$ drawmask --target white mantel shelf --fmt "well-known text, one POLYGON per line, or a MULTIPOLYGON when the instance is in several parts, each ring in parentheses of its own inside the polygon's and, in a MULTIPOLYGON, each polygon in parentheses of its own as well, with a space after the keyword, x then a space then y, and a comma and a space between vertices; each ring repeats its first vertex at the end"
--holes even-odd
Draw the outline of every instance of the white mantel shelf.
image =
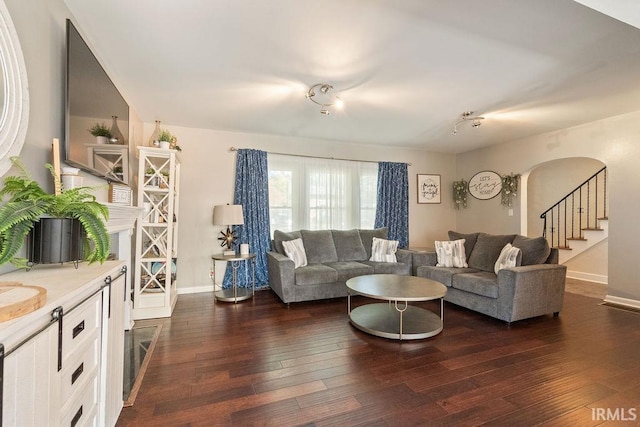
POLYGON ((139 215, 142 213, 143 209, 138 207, 127 206, 110 203, 105 203, 109 210, 109 219, 106 224, 106 227, 109 234, 121 232, 121 231, 132 230, 139 215))

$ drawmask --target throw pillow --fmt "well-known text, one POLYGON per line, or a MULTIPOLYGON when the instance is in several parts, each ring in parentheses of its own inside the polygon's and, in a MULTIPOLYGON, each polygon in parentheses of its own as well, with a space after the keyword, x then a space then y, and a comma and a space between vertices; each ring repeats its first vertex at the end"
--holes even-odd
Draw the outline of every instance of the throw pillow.
POLYGON ((389 240, 373 237, 372 242, 371 256, 370 261, 387 262, 397 262, 395 253, 396 253, 399 241, 395 240, 389 240))
POLYGON ((466 260, 465 249, 465 239, 458 239, 460 240, 448 241, 435 241, 435 246, 437 258, 437 267, 449 267, 464 268, 468 267, 466 260))
POLYGON ((366 252, 366 259, 370 259, 372 254, 371 255, 371 250, 373 241, 373 237, 375 237, 383 239, 387 239, 388 235, 388 230, 386 226, 381 228, 373 229, 359 229, 359 234, 366 252))
POLYGON ((286 255, 282 244, 283 241, 288 241, 302 237, 300 231, 284 232, 279 230, 275 230, 274 233, 273 245, 275 251, 281 254, 286 255))
POLYGON ((511 245, 512 244, 507 243, 502 250, 495 264, 494 268, 495 274, 498 274, 499 270, 510 267, 515 267, 517 264, 518 256, 520 253, 520 249, 511 245))
POLYGON ((294 268, 303 267, 307 265, 307 259, 305 249, 301 238, 299 238, 289 241, 283 241, 282 243, 286 256, 291 259, 294 263, 294 268))

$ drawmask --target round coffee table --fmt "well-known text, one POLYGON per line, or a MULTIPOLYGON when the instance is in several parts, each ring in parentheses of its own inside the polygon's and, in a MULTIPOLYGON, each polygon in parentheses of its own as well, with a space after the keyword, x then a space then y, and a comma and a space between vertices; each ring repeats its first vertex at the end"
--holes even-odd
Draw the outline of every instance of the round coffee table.
POLYGON ((375 274, 360 276, 347 280, 346 285, 348 289, 348 312, 351 323, 357 328, 370 334, 381 337, 402 340, 421 339, 433 336, 441 332, 443 328, 444 305, 442 300, 447 291, 443 284, 429 279, 419 277, 388 274, 375 274), (408 302, 436 300, 440 298, 440 310, 439 317, 436 313, 414 306, 410 306, 408 302), (365 304, 351 309, 351 295, 361 295, 369 298, 388 301, 384 303, 365 304))

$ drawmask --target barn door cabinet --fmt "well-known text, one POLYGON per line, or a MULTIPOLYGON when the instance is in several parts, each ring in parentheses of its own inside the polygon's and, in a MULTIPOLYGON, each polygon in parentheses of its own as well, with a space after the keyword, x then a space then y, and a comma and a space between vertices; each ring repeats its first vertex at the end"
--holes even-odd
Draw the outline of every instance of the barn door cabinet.
POLYGON ((53 425, 76 426, 115 426, 123 404, 124 329, 126 292, 126 263, 122 261, 108 261, 101 265, 89 265, 82 263, 76 271, 73 264, 37 266, 29 272, 19 271, 0 276, 0 282, 14 281, 29 285, 41 286, 47 290, 47 300, 43 307, 26 315, 0 323, 1 401, 1 426, 36 426, 53 425))

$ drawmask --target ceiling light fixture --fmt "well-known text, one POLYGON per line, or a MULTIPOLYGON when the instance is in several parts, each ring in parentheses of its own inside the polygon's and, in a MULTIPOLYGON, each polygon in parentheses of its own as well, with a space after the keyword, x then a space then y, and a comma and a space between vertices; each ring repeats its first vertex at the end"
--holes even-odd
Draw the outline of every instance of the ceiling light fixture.
POLYGON ((340 109, 344 107, 344 102, 339 97, 332 94, 333 86, 327 83, 319 83, 310 87, 305 97, 321 107, 320 113, 324 115, 329 115, 330 111, 328 107, 334 106, 340 109))
POLYGON ((453 129, 452 134, 456 135, 458 131, 457 126, 465 122, 471 122, 471 127, 476 128, 483 124, 480 122, 486 118, 479 116, 473 116, 473 111, 466 111, 461 114, 461 119, 456 122, 453 129))

